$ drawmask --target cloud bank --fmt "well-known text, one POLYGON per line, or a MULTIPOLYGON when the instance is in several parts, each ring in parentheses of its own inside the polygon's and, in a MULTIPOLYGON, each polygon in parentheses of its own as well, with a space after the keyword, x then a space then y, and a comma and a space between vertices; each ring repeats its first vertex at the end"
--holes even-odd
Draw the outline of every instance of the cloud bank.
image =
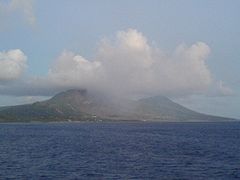
POLYGON ((81 56, 68 51, 64 51, 57 60, 49 72, 48 77, 52 81, 60 86, 70 87, 78 84, 80 87, 95 88, 117 94, 121 93, 126 94, 167 94, 171 95, 178 94, 203 93, 213 81, 211 74, 206 64, 206 60, 210 52, 210 48, 204 42, 198 42, 189 47, 183 44, 178 46, 172 54, 166 54, 159 49, 151 47, 148 42, 146 37, 136 30, 132 29, 125 31, 121 31, 116 34, 116 38, 112 40, 106 38, 100 42, 96 56, 93 60, 88 60, 81 56))
POLYGON ((22 74, 26 68, 27 66, 27 58, 24 53, 20 50, 18 49, 14 49, 16 50, 11 50, 4 52, 0 52, 0 82, 6 82, 15 80, 19 79, 22 74))
POLYGON ((74 88, 85 88, 90 90, 106 92, 107 94, 130 96, 137 95, 154 95, 181 96, 195 94, 207 94, 215 84, 219 84, 219 89, 224 91, 225 94, 230 92, 231 90, 214 80, 210 71, 207 66, 206 61, 211 50, 208 45, 202 42, 198 42, 190 46, 183 44, 179 45, 172 53, 164 53, 161 49, 151 46, 146 37, 141 33, 134 29, 129 29, 125 31, 118 31, 114 39, 105 38, 100 42, 95 56, 92 60, 87 59, 80 55, 70 51, 65 50, 61 54, 55 61, 46 76, 31 78, 4 88, 0 89, 1 93, 9 93, 21 95, 42 95, 51 95, 59 91, 74 88))

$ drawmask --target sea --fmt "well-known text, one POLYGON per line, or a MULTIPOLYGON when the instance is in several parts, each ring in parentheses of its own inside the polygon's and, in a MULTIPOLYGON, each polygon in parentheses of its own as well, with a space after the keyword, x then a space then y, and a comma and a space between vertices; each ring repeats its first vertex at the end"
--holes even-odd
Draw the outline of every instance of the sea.
POLYGON ((58 180, 83 179, 94 179, 98 180, 103 179, 167 179, 188 179, 192 180, 199 179, 215 179, 219 180, 240 179, 240 122, 200 123, 134 122, 81 122, 77 123, 69 122, 67 123, 24 123, 0 124, 0 179, 41 179, 46 180, 54 179, 58 180))

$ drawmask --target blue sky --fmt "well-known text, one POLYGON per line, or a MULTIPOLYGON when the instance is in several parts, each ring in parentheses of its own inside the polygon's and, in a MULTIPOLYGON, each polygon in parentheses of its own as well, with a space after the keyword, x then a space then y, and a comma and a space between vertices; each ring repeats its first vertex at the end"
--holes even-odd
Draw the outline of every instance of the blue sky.
MULTIPOLYGON (((239 19, 240 15, 240 1, 236 0, 230 1, 222 0, 204 1, 190 0, 181 1, 175 0, 169 1, 159 0, 143 1, 132 0, 112 1, 108 0, 98 1, 86 1, 74 0, 70 1, 56 0, 38 0, 34 1, 26 0, 0 0, 0 52, 5 53, 10 50, 20 49, 28 59, 21 61, 27 64, 20 76, 0 81, 0 85, 6 89, 16 88, 13 92, 9 94, 2 91, 1 100, 0 105, 18 104, 43 98, 44 93, 38 93, 21 96, 17 93, 18 85, 21 90, 21 84, 33 77, 39 77, 43 83, 42 77, 47 77, 50 70, 55 69, 55 64, 62 55, 63 51, 70 51, 91 61, 96 61, 97 52, 101 44, 101 40, 107 38, 111 40, 115 38, 117 32, 121 31, 131 34, 128 30, 133 28, 133 33, 144 36, 152 49, 156 47, 167 54, 172 54, 179 45, 184 43, 188 47, 198 42, 204 42, 211 50, 205 63, 214 81, 210 88, 215 89, 214 84, 223 83, 226 90, 231 90, 231 93, 209 93, 209 91, 200 93, 198 88, 196 92, 184 89, 184 96, 174 94, 173 99, 186 106, 202 112, 240 118, 240 98, 239 94, 240 90, 240 79, 238 70, 240 66, 240 53, 239 49, 240 45, 240 23, 239 19)), ((162 90, 157 87, 154 93, 156 94, 157 89, 162 90)), ((55 90, 50 90, 52 94, 55 90)), ((114 49, 114 52, 120 52, 114 49)), ((59 73, 60 70, 54 70, 59 73)), ((211 90, 214 92, 218 90, 211 90)))

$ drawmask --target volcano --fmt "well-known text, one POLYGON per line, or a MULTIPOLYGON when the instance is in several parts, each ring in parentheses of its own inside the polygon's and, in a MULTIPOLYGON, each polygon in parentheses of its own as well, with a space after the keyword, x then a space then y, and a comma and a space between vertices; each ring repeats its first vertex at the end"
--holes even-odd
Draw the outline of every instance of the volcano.
POLYGON ((74 89, 66 91, 57 94, 48 100, 31 104, 22 105, 5 107, 0 108, 0 122, 31 122, 35 121, 40 122, 50 122, 73 121, 102 121, 107 120, 116 121, 120 120, 157 121, 162 121, 185 122, 189 121, 193 122, 220 121, 227 121, 232 120, 229 118, 219 117, 196 112, 178 104, 166 97, 162 96, 149 97, 137 100, 129 100, 116 98, 112 98, 103 94, 91 93, 84 89, 74 89))

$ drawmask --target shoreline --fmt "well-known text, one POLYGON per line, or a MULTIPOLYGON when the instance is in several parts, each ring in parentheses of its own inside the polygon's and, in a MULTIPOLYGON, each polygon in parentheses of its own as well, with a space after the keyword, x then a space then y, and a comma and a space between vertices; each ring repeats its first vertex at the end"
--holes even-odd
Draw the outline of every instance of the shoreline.
POLYGON ((235 123, 240 123, 240 120, 238 119, 231 119, 215 121, 202 120, 188 120, 184 121, 174 120, 158 120, 160 121, 154 120, 112 120, 109 119, 105 120, 95 120, 75 121, 67 121, 69 120, 63 121, 24 121, 20 122, 14 121, 6 121, 0 122, 0 124, 65 124, 84 123, 232 123, 237 122, 235 123))

